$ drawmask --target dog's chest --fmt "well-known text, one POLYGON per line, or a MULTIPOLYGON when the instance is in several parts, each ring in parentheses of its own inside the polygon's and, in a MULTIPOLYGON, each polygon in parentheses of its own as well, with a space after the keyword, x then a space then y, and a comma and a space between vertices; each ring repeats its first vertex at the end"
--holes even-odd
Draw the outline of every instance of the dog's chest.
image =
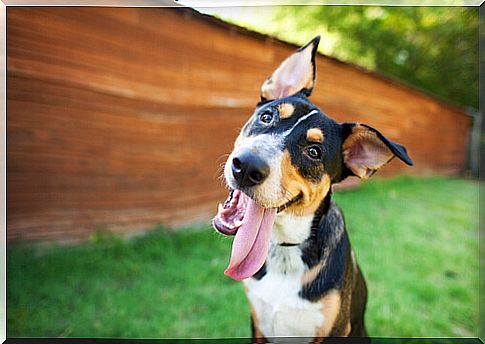
MULTIPOLYGON (((278 221, 275 226, 271 244, 266 263, 266 273, 262 279, 258 280, 251 278, 244 281, 248 298, 254 310, 257 320, 258 327, 265 337, 288 336, 313 337, 317 328, 323 325, 324 319, 321 303, 313 303, 298 296, 301 289, 301 280, 306 268, 301 258, 301 251, 298 246, 290 247, 278 245, 282 238, 288 239, 301 239, 306 234, 296 233, 297 228, 293 228, 292 232, 285 233, 285 226, 278 228, 278 221)), ((308 234, 312 219, 299 219, 304 223, 294 223, 290 225, 308 225, 308 234)), ((286 226, 289 231, 290 221, 286 221, 286 226)))

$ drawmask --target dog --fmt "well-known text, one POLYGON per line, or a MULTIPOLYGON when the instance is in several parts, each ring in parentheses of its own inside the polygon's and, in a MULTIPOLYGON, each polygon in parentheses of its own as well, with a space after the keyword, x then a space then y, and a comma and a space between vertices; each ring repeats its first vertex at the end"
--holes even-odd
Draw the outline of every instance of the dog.
POLYGON ((341 211, 331 199, 333 185, 352 175, 365 179, 396 157, 408 165, 413 165, 404 146, 389 140, 373 127, 359 123, 338 123, 324 113, 309 100, 316 81, 315 55, 321 36, 317 36, 283 61, 270 77, 265 80, 261 88, 261 99, 252 115, 241 131, 224 167, 224 177, 230 191, 228 199, 219 205, 218 212, 212 222, 215 229, 225 235, 234 235, 231 257, 225 274, 236 280, 242 280, 251 309, 252 338, 296 337, 321 338, 327 337, 367 336, 364 319, 367 297, 366 283, 349 241, 341 211))

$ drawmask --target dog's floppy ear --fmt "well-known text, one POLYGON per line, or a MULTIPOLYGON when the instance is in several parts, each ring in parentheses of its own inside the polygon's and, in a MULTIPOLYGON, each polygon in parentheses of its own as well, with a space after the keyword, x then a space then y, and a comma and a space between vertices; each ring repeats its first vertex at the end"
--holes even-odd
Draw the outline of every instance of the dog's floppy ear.
POLYGON ((396 156, 408 165, 414 165, 408 155, 405 147, 397 143, 392 142, 383 136, 380 132, 373 128, 364 124, 356 123, 342 123, 344 140, 342 146, 343 161, 346 167, 350 170, 352 174, 365 179, 369 177, 379 169, 390 161, 396 156))
POLYGON ((270 77, 266 79, 261 88, 261 100, 264 101, 283 98, 297 93, 302 91, 307 97, 311 94, 315 81, 315 56, 320 39, 320 36, 317 36, 307 44, 299 49, 285 60, 281 64, 270 77))

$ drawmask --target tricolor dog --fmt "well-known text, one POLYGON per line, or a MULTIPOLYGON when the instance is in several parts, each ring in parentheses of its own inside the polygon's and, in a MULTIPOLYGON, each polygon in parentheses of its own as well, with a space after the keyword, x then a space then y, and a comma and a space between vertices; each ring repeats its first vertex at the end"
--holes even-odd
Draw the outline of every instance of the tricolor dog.
POLYGON ((224 176, 230 191, 229 197, 219 208, 213 223, 216 230, 226 235, 235 235, 230 262, 224 274, 244 283, 251 310, 253 338, 289 337, 366 336, 364 321, 367 293, 365 281, 350 245, 341 211, 331 199, 331 186, 349 176, 367 178, 395 157, 412 166, 412 162, 403 146, 386 139, 379 131, 365 124, 353 123, 338 123, 326 115, 308 99, 315 84, 315 56, 320 37, 316 38, 287 58, 263 84, 261 90, 261 100, 257 105, 254 113, 243 127, 224 168, 224 176))

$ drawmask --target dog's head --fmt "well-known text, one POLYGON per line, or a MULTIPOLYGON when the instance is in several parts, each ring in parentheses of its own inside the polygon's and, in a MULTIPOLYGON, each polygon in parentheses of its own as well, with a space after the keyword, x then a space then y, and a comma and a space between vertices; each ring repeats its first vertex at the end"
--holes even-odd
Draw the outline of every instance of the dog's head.
POLYGON ((261 100, 257 105, 255 111, 243 128, 225 165, 224 175, 231 192, 224 205, 220 205, 218 213, 213 222, 215 229, 224 234, 236 234, 230 265, 225 273, 236 279, 243 279, 252 276, 263 264, 267 253, 271 230, 277 212, 287 212, 300 216, 314 213, 330 190, 332 183, 336 183, 351 175, 366 179, 396 156, 410 166, 411 162, 404 147, 385 138, 381 133, 367 125, 356 123, 339 124, 325 114, 308 99, 315 84, 315 55, 319 41, 318 36, 285 60, 263 84, 261 90, 261 100))

